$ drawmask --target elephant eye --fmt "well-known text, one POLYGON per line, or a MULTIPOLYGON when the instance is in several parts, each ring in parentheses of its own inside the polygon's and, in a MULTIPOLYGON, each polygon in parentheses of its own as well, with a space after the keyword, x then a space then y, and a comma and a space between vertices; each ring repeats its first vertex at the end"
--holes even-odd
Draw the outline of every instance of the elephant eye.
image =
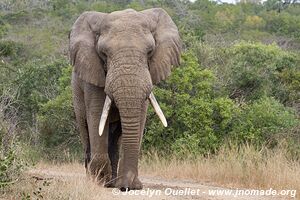
POLYGON ((99 52, 99 56, 106 66, 107 60, 107 55, 103 52, 99 52))
POLYGON ((153 49, 150 49, 147 54, 148 58, 151 58, 153 54, 153 49))
POLYGON ((95 36, 96 40, 97 42, 100 36, 99 32, 98 34, 97 32, 95 36))
POLYGON ((100 56, 102 60, 103 58, 103 61, 106 61, 107 57, 105 53, 104 52, 100 52, 100 56))

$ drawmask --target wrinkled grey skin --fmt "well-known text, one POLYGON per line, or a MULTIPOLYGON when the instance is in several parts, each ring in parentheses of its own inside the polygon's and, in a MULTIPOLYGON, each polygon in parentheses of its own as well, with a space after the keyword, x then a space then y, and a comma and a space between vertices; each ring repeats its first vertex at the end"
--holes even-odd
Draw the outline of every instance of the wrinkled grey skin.
POLYGON ((177 28, 169 16, 163 9, 156 8, 145 10, 140 12, 130 9, 114 12, 109 14, 97 12, 85 12, 75 21, 70 34, 70 59, 73 66, 72 84, 73 90, 73 102, 78 126, 85 153, 85 160, 87 173, 98 180, 103 181, 107 187, 117 187, 122 190, 129 189, 142 189, 142 184, 138 178, 138 159, 145 122, 148 103, 148 97, 154 85, 170 75, 172 66, 179 65, 181 44, 177 28), (113 99, 113 106, 110 111, 102 137, 98 133, 98 127, 106 95, 113 99), (119 148, 121 153, 119 157, 119 148))

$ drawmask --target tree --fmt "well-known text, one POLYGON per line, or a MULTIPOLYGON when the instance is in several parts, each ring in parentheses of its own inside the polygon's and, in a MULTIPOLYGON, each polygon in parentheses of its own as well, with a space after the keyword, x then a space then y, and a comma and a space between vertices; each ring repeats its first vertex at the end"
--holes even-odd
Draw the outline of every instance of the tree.
POLYGON ((264 4, 267 10, 277 10, 278 14, 279 13, 283 10, 287 8, 291 5, 298 3, 300 3, 300 1, 298 0, 267 0, 264 4))

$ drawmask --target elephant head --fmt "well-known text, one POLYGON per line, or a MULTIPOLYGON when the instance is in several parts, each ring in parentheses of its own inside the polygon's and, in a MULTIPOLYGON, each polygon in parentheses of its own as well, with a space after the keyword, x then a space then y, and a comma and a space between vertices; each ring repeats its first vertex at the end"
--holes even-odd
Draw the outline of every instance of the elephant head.
POLYGON ((163 9, 155 8, 138 12, 132 9, 128 9, 123 11, 117 11, 109 14, 97 12, 85 12, 78 18, 73 27, 70 36, 70 58, 75 71, 82 80, 100 87, 105 87, 106 98, 99 126, 99 134, 101 135, 108 116, 111 103, 114 102, 119 111, 122 128, 122 146, 124 153, 124 162, 128 161, 127 166, 122 174, 132 179, 132 174, 137 174, 137 169, 138 155, 140 147, 139 135, 142 131, 141 119, 145 118, 146 112, 142 109, 147 102, 148 98, 165 126, 167 126, 166 120, 152 92, 153 84, 156 84, 165 79, 170 75, 172 66, 179 66, 180 58, 181 44, 178 29, 168 14, 163 9))

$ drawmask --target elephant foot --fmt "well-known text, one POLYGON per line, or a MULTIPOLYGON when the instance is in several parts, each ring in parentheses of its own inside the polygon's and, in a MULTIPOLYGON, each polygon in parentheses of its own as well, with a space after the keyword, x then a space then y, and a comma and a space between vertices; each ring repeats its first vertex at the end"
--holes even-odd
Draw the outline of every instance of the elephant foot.
POLYGON ((104 154, 105 155, 94 155, 91 160, 88 167, 88 173, 89 177, 96 181, 97 183, 102 184, 102 183, 106 184, 111 178, 111 168, 110 161, 108 155, 104 154))
POLYGON ((143 188, 143 184, 142 183, 137 176, 133 176, 135 177, 132 179, 126 177, 122 178, 121 179, 119 183, 118 185, 117 183, 118 188, 123 192, 131 190, 141 190, 143 188), (133 181, 130 181, 131 180, 133 181))
POLYGON ((104 187, 111 188, 115 188, 116 186, 116 178, 112 178, 112 179, 106 182, 104 186, 104 187))
POLYGON ((133 190, 141 190, 143 188, 143 184, 142 183, 137 176, 136 176, 132 184, 133 190))
POLYGON ((113 183, 109 181, 106 183, 105 183, 104 187, 109 188, 115 188, 115 183, 113 183))

